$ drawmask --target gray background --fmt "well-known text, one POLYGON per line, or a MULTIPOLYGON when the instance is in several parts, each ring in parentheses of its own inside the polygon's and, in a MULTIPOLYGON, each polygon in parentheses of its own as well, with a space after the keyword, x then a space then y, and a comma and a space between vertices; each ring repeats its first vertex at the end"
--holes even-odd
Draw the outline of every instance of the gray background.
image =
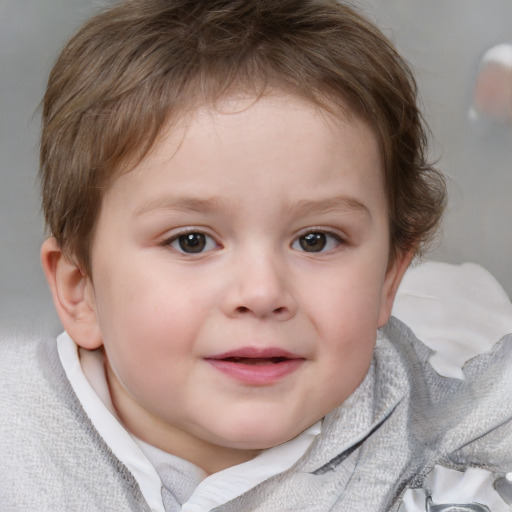
MULTIPOLYGON (((486 50, 495 44, 512 41, 512 0, 361 0, 354 2, 381 26, 411 63, 416 72, 428 121, 434 135, 432 154, 449 178, 450 202, 439 248, 429 257, 456 263, 467 261, 480 263, 493 273, 512 297, 512 164, 512 130, 482 122, 469 122, 468 115, 479 60, 486 50)), ((13 330, 56 334, 60 328, 39 263, 39 247, 43 239, 43 225, 39 207, 37 172, 39 117, 38 106, 42 96, 48 72, 59 49, 73 32, 100 4, 94 0, 0 0, 0 333, 13 330)))

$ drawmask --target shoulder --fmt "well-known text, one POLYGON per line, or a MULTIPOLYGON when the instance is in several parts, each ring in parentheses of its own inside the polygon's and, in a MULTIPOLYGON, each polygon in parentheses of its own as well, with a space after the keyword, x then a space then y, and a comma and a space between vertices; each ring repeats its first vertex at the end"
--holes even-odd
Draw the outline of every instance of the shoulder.
POLYGON ((58 356, 56 338, 16 334, 0 339, 0 381, 3 391, 0 407, 5 412, 0 419, 0 424, 4 424, 14 414, 26 420, 18 426, 21 430, 28 427, 31 421, 36 422, 49 415, 50 410, 59 411, 65 403, 76 403, 75 397, 71 390, 58 356))
POLYGON ((59 359, 55 339, 22 338, 18 336, 3 340, 0 344, 0 383, 2 391, 0 399, 0 501, 7 510, 35 509, 43 511, 60 511, 102 508, 102 504, 109 510, 144 510, 137 485, 129 473, 113 455, 92 425, 71 387, 59 359))
POLYGON ((4 392, 1 406, 14 405, 22 405, 22 402, 42 393, 45 386, 45 368, 59 363, 54 339, 42 338, 19 334, 11 334, 0 339, 0 379, 4 392))
POLYGON ((70 416, 71 395, 67 391, 66 382, 57 352, 55 339, 39 339, 35 336, 31 337, 24 337, 17 335, 2 340, 0 344, 0 381, 2 388, 2 398, 0 402, 0 447, 2 458, 2 470, 10 467, 13 471, 29 453, 37 465, 39 457, 53 455, 51 448, 57 449, 60 444, 54 441, 61 429, 70 426, 67 421, 70 416))

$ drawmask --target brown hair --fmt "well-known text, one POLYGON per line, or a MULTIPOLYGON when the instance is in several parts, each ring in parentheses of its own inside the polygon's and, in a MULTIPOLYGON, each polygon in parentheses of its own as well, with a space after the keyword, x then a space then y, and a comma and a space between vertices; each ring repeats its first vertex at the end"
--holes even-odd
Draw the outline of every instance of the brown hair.
POLYGON ((43 204, 47 226, 67 255, 75 260, 85 272, 90 272, 90 245, 104 192, 116 176, 141 159, 152 147, 165 124, 198 105, 215 101, 231 92, 241 91, 261 95, 268 89, 276 89, 302 98, 338 115, 359 115, 371 125, 379 140, 384 164, 393 251, 416 249, 431 237, 439 222, 445 202, 445 183, 440 173, 426 162, 426 135, 416 101, 416 84, 408 66, 378 29, 349 6, 332 0, 132 0, 120 4, 92 18, 66 45, 51 72, 43 108, 43 127, 40 156, 43 204))

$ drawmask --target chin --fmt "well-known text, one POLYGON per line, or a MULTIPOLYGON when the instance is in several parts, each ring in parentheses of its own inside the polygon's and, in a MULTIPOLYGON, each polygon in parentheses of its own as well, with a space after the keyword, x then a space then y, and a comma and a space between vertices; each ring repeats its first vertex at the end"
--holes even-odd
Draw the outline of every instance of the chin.
POLYGON ((249 424, 237 425, 236 429, 230 428, 229 431, 224 433, 222 444, 230 448, 246 450, 265 450, 284 443, 292 439, 308 428, 310 426, 299 427, 296 422, 294 426, 286 425, 279 425, 274 422, 268 420, 264 422, 259 421, 254 424, 249 424))

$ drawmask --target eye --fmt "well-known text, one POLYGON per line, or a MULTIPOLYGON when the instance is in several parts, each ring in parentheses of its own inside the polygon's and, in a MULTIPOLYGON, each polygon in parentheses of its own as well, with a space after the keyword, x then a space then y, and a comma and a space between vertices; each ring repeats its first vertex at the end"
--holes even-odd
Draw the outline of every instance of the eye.
POLYGON ((179 252, 190 254, 196 254, 212 250, 217 247, 217 243, 208 235, 204 233, 195 231, 178 235, 167 242, 167 245, 169 245, 179 252))
POLYGON ((334 234, 322 231, 312 231, 299 236, 292 244, 292 248, 298 250, 311 253, 326 252, 334 249, 342 243, 342 241, 340 237, 334 234))

